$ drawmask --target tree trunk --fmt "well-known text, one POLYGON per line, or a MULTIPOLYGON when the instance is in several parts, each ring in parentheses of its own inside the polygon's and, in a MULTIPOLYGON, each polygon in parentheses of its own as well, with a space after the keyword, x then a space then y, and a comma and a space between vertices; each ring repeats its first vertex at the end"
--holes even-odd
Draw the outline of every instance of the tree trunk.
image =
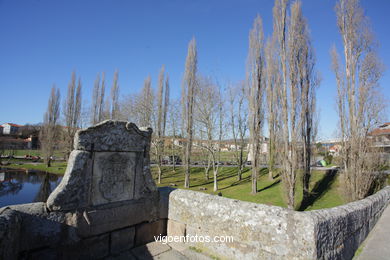
POLYGON ((214 191, 217 191, 218 189, 218 184, 217 180, 218 170, 214 169, 213 173, 214 175, 214 191))
POLYGON ((257 192, 257 166, 254 165, 252 168, 252 192, 251 192, 254 196, 257 192))
POLYGON ((161 178, 162 172, 161 168, 160 161, 157 163, 158 171, 158 184, 161 184, 161 178))

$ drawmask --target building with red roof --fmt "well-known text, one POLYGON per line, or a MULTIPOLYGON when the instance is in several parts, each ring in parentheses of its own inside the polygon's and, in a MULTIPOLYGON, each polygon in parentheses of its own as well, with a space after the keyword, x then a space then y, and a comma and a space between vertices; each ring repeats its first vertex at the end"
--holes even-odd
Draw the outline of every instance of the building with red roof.
POLYGON ((17 134, 17 133, 22 126, 17 124, 11 123, 5 123, 1 125, 3 128, 2 134, 5 135, 10 135, 17 134))
POLYGON ((390 122, 389 122, 381 125, 377 128, 372 131, 371 131, 369 135, 373 138, 374 144, 375 147, 382 148, 387 152, 390 152, 390 122))

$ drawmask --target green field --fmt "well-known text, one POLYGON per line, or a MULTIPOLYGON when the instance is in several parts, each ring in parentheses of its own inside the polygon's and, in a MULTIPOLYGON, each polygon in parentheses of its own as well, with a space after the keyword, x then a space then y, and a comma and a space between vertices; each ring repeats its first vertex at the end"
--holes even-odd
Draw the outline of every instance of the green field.
POLYGON ((4 166, 8 168, 25 169, 37 170, 55 174, 63 175, 65 172, 67 164, 66 162, 52 162, 51 167, 46 167, 46 165, 42 163, 33 164, 33 163, 24 164, 22 163, 14 163, 4 166))
MULTIPOLYGON (((219 190, 213 193, 213 179, 205 180, 204 169, 200 167, 191 169, 191 190, 214 194, 221 192, 224 197, 259 203, 284 207, 287 207, 283 194, 283 187, 280 176, 271 181, 268 178, 268 170, 265 168, 261 170, 258 182, 258 193, 255 195, 251 195, 251 172, 249 168, 246 168, 241 181, 237 181, 237 168, 233 167, 222 167, 218 179, 219 190)), ((337 176, 330 176, 324 171, 314 171, 311 178, 312 202, 308 205, 301 207, 302 195, 302 186, 299 180, 296 187, 296 204, 294 208, 302 210, 309 210, 334 207, 345 203, 341 192, 339 180, 337 176)), ((163 167, 162 183, 157 186, 172 186, 176 188, 183 188, 184 178, 183 167, 178 167, 176 173, 172 172, 171 167, 163 167)), ((155 180, 157 180, 156 169, 153 167, 152 172, 155 180)), ((210 177, 212 176, 212 172, 210 172, 210 177)))
MULTIPOLYGON (((41 150, 29 150, 25 149, 27 150, 13 150, 11 151, 7 150, 2 154, 6 155, 10 155, 11 154, 15 156, 26 156, 24 155, 38 156, 42 157, 42 155, 41 150)), ((54 156, 58 157, 63 158, 65 153, 64 152, 59 150, 55 150, 54 152, 54 156)))

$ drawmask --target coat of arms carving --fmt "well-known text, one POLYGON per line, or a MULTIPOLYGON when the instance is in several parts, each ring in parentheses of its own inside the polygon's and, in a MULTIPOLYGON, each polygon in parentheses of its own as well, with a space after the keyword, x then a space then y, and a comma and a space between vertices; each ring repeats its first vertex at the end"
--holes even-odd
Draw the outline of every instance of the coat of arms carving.
POLYGON ((109 201, 114 201, 121 200, 123 196, 130 196, 132 197, 122 199, 131 199, 133 196, 133 194, 129 194, 130 189, 132 193, 132 188, 134 184, 135 164, 134 160, 129 159, 127 156, 122 155, 119 153, 114 153, 107 157, 102 159, 99 163, 99 168, 101 169, 102 173, 99 183, 99 190, 103 198, 109 201))

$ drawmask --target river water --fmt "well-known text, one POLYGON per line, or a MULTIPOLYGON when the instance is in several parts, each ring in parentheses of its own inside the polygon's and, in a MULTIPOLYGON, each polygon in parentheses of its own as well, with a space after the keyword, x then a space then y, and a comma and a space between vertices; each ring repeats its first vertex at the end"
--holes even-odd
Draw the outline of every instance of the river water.
POLYGON ((29 203, 34 202, 45 202, 50 194, 60 182, 62 178, 62 176, 34 170, 14 169, 0 168, 0 208, 9 205, 29 203))

